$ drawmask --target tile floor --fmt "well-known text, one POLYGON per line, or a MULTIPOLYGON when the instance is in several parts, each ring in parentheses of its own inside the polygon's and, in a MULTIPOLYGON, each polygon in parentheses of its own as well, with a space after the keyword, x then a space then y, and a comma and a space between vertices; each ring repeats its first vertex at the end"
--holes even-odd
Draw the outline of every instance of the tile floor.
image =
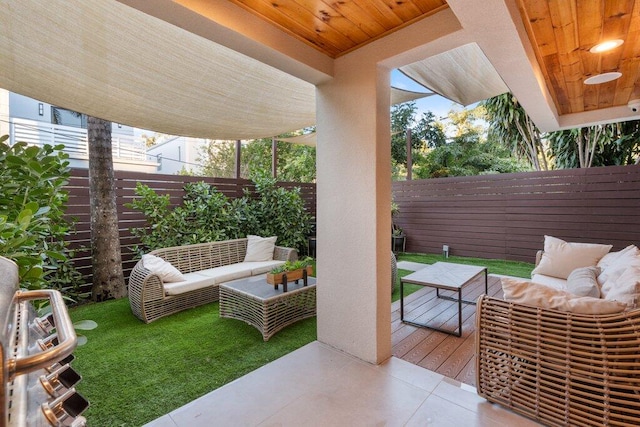
POLYGON ((369 364, 316 341, 254 371, 148 424, 147 427, 270 426, 427 426, 432 427, 513 426, 522 427, 540 425, 491 403, 477 396, 473 388, 394 357, 379 366, 369 364))

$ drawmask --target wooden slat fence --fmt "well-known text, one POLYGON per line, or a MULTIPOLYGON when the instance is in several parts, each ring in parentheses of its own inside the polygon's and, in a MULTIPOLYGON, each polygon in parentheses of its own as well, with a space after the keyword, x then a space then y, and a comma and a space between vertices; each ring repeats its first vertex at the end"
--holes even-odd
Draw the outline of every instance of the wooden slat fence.
POLYGON ((490 175, 393 182, 394 199, 401 209, 395 222, 404 229, 407 236, 406 251, 424 253, 441 253, 443 244, 449 245, 452 255, 534 262, 536 250, 542 249, 545 234, 571 241, 613 244, 615 251, 640 242, 640 165, 632 165, 510 174, 490 175))
MULTIPOLYGON (((130 229, 145 226, 146 222, 143 215, 124 206, 135 198, 135 187, 138 182, 145 184, 160 194, 169 194, 171 205, 175 206, 181 204, 184 193, 184 183, 203 181, 213 185, 229 198, 243 197, 245 187, 252 192, 256 189, 251 181, 243 179, 214 178, 170 175, 151 174, 123 171, 115 171, 115 181, 121 248, 125 280, 128 281, 128 276, 136 261, 132 248, 141 242, 131 234, 130 229)), ((77 219, 76 231, 67 237, 71 247, 75 252, 73 262, 85 279, 84 291, 89 291, 91 287, 90 217, 88 169, 72 169, 69 183, 66 189, 69 193, 69 198, 66 215, 77 219)), ((314 217, 316 213, 316 184, 282 182, 277 185, 286 188, 300 187, 306 209, 314 217)))

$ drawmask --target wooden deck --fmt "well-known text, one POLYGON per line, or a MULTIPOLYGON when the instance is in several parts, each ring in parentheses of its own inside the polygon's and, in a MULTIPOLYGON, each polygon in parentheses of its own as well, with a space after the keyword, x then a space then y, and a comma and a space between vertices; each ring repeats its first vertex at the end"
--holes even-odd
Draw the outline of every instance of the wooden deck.
MULTIPOLYGON (((475 318, 476 306, 471 304, 463 304, 463 328, 461 337, 405 324, 400 321, 400 301, 392 303, 392 352, 394 356, 470 385, 475 387, 475 318)), ((421 323, 426 323, 453 330, 457 328, 457 303, 436 297, 435 289, 426 287, 404 298, 405 319, 416 320, 421 323)), ((476 300, 484 291, 484 278, 479 278, 463 289, 463 299, 476 300)), ((499 276, 488 275, 489 295, 502 298, 502 292, 499 276)), ((454 292, 440 291, 442 295, 453 295, 454 292)))

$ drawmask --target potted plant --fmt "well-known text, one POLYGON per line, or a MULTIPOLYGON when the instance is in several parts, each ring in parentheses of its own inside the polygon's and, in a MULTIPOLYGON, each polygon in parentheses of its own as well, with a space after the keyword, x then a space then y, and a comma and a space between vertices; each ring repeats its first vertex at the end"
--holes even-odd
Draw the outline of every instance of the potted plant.
POLYGON ((307 277, 313 273, 313 267, 311 263, 312 259, 311 257, 306 257, 306 258, 292 262, 288 261, 281 265, 272 269, 267 275, 267 283, 272 284, 276 289, 278 284, 283 284, 286 292, 286 283, 293 281, 297 282, 299 280, 303 278, 306 286, 307 281, 307 277))
POLYGON ((391 205, 392 225, 392 250, 394 253, 401 252, 405 251, 406 236, 404 233, 402 228, 395 224, 395 218, 399 212, 399 208, 398 204, 392 201, 391 205))

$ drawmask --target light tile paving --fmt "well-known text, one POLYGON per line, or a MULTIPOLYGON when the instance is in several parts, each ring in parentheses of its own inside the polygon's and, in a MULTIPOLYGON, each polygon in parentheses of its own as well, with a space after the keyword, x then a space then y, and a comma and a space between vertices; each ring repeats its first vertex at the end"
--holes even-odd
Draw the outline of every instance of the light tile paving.
POLYGON ((258 369, 149 423, 148 427, 270 426, 446 426, 537 426, 538 424, 492 404, 477 396, 474 389, 438 374, 394 357, 380 365, 371 365, 316 341, 258 369))

